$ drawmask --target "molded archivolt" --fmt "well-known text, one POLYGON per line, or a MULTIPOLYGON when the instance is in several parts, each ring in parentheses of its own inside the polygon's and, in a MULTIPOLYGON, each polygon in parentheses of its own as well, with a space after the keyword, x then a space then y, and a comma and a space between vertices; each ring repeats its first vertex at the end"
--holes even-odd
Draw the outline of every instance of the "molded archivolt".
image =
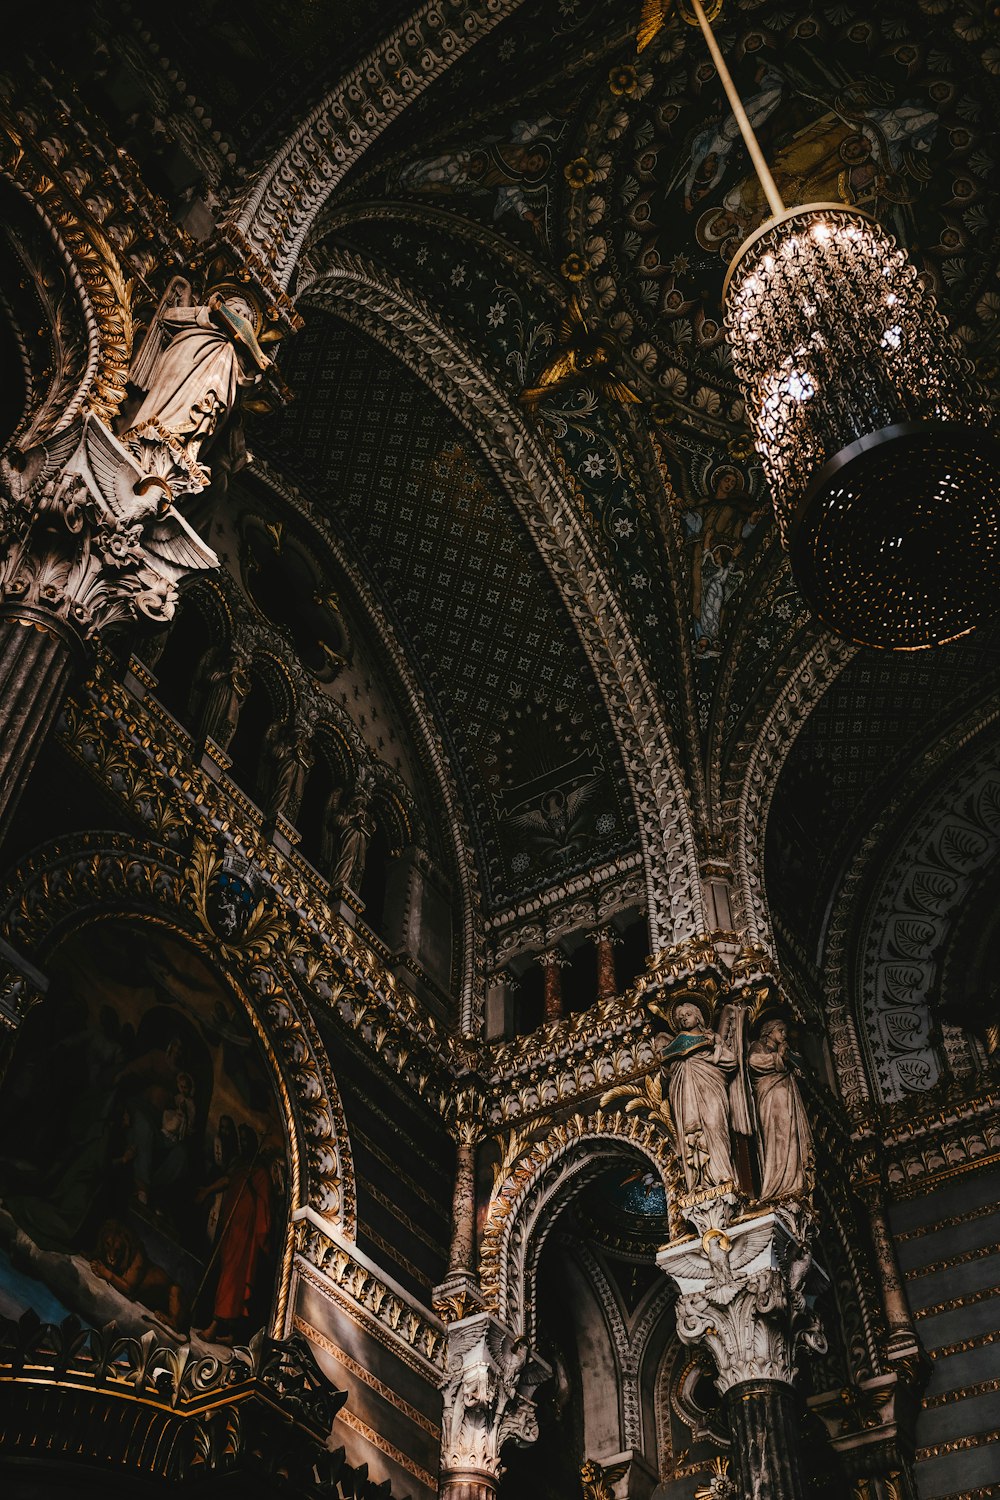
POLYGON ((224 227, 228 235, 287 290, 295 273, 299 255, 317 216, 349 170, 411 102, 519 6, 521 0, 426 0, 403 25, 393 31, 319 103, 254 179, 254 186, 230 208, 224 227))
POLYGON ((504 1164, 488 1206, 480 1256, 480 1282, 487 1307, 517 1333, 533 1338, 536 1330, 536 1288, 538 1264, 542 1249, 562 1210, 616 1159, 639 1152, 664 1180, 669 1204, 671 1188, 667 1178, 670 1148, 665 1135, 649 1122, 641 1122, 634 1116, 598 1113, 564 1121, 537 1144, 525 1143, 517 1156, 504 1164))
POLYGON ((350 1240, 356 1231, 354 1172, 344 1113, 323 1043, 291 977, 278 960, 236 956, 200 926, 191 906, 191 891, 183 857, 165 847, 130 839, 120 834, 93 832, 41 846, 14 871, 0 897, 0 933, 5 941, 44 971, 47 959, 68 936, 94 923, 114 918, 150 923, 190 946, 213 967, 243 1007, 269 1066, 284 1119, 287 1147, 289 1221, 274 1326, 280 1334, 284 1330, 292 1252, 292 1217, 306 1205, 350 1240))
MULTIPOLYGON (((48 371, 45 390, 30 388, 41 384, 42 372, 34 369, 27 336, 36 330, 19 327, 14 289, 0 282, 0 307, 11 323, 25 368, 27 402, 13 436, 24 451, 68 426, 81 412, 107 352, 91 299, 74 258, 52 219, 32 190, 42 191, 21 157, 5 167, 3 156, 8 131, 0 111, 0 177, 4 178, 3 203, 5 226, 23 273, 30 279, 36 301, 24 310, 38 321, 40 311, 47 320, 45 358, 48 371)), ((64 226, 71 224, 72 205, 68 198, 60 204, 64 226)), ((90 289, 100 295, 96 270, 91 266, 90 289)))
POLYGON ((932 1088, 940 1079, 948 1062, 963 1064, 964 1057, 948 1057, 951 1051, 964 1051, 960 1036, 950 1037, 953 1028, 944 1027, 944 1053, 931 1039, 934 1021, 929 1004, 947 931, 960 912, 977 878, 1000 854, 1000 769, 997 765, 994 746, 953 778, 909 825, 886 864, 866 914, 857 980, 858 1011, 874 1088, 885 1103, 932 1088))
POLYGON ((774 948, 774 941, 764 879, 764 851, 769 811, 781 771, 814 706, 856 653, 856 647, 826 633, 813 643, 783 682, 778 693, 748 729, 734 761, 727 769, 721 794, 722 819, 735 851, 735 871, 742 927, 746 942, 774 948))
POLYGON ((460 343, 423 301, 371 263, 346 252, 328 252, 321 272, 302 290, 301 299, 332 311, 390 349, 433 390, 476 440, 527 527, 571 617, 600 688, 618 739, 638 818, 646 868, 650 939, 653 950, 684 941, 704 930, 706 922, 691 811, 671 733, 617 601, 576 516, 573 503, 527 425, 472 350, 460 343))

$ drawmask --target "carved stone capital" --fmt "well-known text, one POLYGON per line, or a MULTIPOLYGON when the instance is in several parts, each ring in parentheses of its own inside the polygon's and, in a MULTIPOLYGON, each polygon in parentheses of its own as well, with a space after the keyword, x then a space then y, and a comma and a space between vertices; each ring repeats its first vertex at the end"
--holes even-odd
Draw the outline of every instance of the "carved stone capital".
POLYGON ((135 459, 100 420, 92 414, 29 454, 22 470, 5 463, 0 470, 0 522, 6 546, 0 569, 0 605, 5 613, 54 629, 76 642, 89 642, 106 626, 123 620, 169 621, 174 612, 178 584, 193 572, 218 567, 218 559, 173 506, 169 484, 142 471, 135 459))
POLYGON ((482 1311, 485 1304, 476 1276, 467 1271, 457 1271, 448 1275, 445 1280, 433 1289, 432 1304, 434 1310, 444 1323, 451 1323, 462 1320, 482 1311))
POLYGON ((700 1238, 666 1246, 657 1256, 657 1264, 675 1281, 680 1293, 676 1307, 678 1336, 687 1345, 703 1344, 710 1352, 718 1370, 716 1385, 722 1394, 741 1382, 770 1380, 792 1383, 798 1351, 803 1345, 823 1352, 827 1346, 812 1304, 820 1272, 813 1266, 808 1216, 797 1220, 784 1213, 772 1212, 705 1228, 700 1238))
POLYGON ((537 1440, 538 1426, 532 1393, 551 1373, 550 1367, 530 1349, 526 1339, 517 1336, 488 1313, 477 1313, 450 1324, 447 1336, 446 1374, 441 1386, 443 1399, 442 1432, 442 1471, 444 1476, 478 1474, 496 1480, 502 1470, 501 1449, 509 1438, 524 1446, 537 1440))

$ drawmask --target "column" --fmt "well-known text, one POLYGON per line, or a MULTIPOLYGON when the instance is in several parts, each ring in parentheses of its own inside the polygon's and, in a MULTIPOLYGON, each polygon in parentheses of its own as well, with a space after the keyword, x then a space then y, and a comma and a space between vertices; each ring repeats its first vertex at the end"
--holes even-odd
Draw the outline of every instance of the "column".
POLYGON ((596 999, 598 1003, 616 998, 618 991, 613 949, 621 940, 609 926, 603 926, 594 930, 590 935, 596 946, 596 960, 597 974, 596 999))
POLYGON ((472 1275, 475 1270, 475 1176, 477 1141, 477 1128, 467 1126, 459 1136, 456 1148, 456 1167, 452 1206, 452 1236, 449 1259, 449 1275, 472 1275))
MULTIPOLYGON (((476 1167, 478 1147, 485 1130, 485 1091, 482 1078, 477 1073, 469 1073, 457 1084, 449 1112, 448 1128, 456 1147, 448 1269, 444 1282, 433 1289, 432 1304, 442 1321, 450 1324, 482 1310, 483 1302, 479 1287, 476 1264, 476 1167)), ((470 1055, 470 1064, 474 1067, 474 1053, 470 1055)))
POLYGON ((562 990, 561 969, 567 965, 567 961, 558 948, 538 955, 538 962, 543 966, 544 982, 544 1019, 546 1024, 559 1021, 564 1018, 564 1010, 562 990))
POLYGON ((862 1142, 857 1158, 854 1186, 867 1208, 883 1305, 889 1332, 885 1353, 889 1361, 909 1359, 919 1353, 919 1347, 900 1269, 895 1245, 890 1229, 886 1207, 880 1143, 870 1138, 862 1142))
POLYGON ((57 718, 74 670, 84 659, 83 642, 71 628, 40 610, 25 608, 15 612, 3 611, 0 615, 0 839, 6 834, 31 769, 57 718))
POLYGON ((813 1304, 826 1278, 811 1257, 816 1220, 811 1201, 815 1165, 812 1133, 799 1082, 804 1066, 796 1050, 791 1013, 768 955, 744 948, 730 965, 723 960, 731 935, 695 940, 659 957, 641 983, 644 1003, 658 1029, 657 1048, 664 1070, 660 1089, 669 1106, 659 1117, 672 1138, 678 1187, 673 1203, 678 1219, 673 1240, 658 1253, 657 1263, 677 1285, 676 1323, 679 1339, 710 1354, 732 1439, 728 1484, 734 1500, 805 1500, 795 1382, 797 1361, 805 1350, 825 1351, 826 1342, 813 1304))
POLYGON ((717 1382, 732 1436, 731 1477, 739 1500, 806 1500, 799 1460, 799 1436, 793 1380, 797 1353, 802 1346, 824 1349, 826 1344, 805 1290, 814 1271, 808 1237, 809 1215, 803 1211, 777 1210, 750 1218, 735 1218, 741 1201, 731 1193, 688 1208, 687 1216, 700 1232, 700 1244, 688 1240, 663 1248, 656 1263, 675 1281, 679 1290, 676 1313, 678 1335, 684 1344, 706 1346, 717 1367, 717 1382))
POLYGON ((442 1383, 442 1454, 440 1500, 495 1500, 501 1468, 500 1449, 509 1438, 524 1446, 538 1439, 538 1425, 532 1393, 551 1373, 551 1368, 532 1351, 528 1342, 489 1314, 481 1311, 449 1325, 446 1359, 447 1374, 442 1383))
POLYGON ((118 622, 164 624, 173 617, 178 583, 195 570, 218 566, 218 559, 174 509, 168 482, 143 470, 135 458, 99 419, 89 414, 60 437, 56 453, 42 446, 22 471, 6 465, 0 495, 0 831, 8 827, 34 761, 56 719, 74 668, 85 662, 88 649, 103 629, 118 622))

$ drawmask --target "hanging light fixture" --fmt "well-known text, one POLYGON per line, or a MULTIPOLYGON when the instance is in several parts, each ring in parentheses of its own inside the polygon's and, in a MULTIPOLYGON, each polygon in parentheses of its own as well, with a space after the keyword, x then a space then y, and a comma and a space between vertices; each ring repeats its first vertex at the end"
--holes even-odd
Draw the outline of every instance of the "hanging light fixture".
POLYGON ((1000 596, 1000 451, 986 430, 990 412, 933 299, 906 255, 870 215, 840 203, 785 208, 699 0, 690 0, 771 210, 771 216, 739 249, 728 270, 723 296, 733 363, 796 583, 813 610, 832 630, 860 643, 887 649, 921 649, 964 635, 995 610, 1000 596))

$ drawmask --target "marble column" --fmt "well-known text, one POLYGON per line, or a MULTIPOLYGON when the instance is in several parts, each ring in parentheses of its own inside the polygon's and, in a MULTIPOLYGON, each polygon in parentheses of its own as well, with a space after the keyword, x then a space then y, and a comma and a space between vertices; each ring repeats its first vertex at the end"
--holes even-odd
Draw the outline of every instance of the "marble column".
POLYGON ((58 716, 74 670, 84 659, 83 641, 71 628, 40 610, 24 609, 0 614, 0 839, 6 834, 28 776, 58 716))
POLYGON ((806 1227, 811 1221, 806 1211, 777 1210, 746 1218, 735 1217, 742 1203, 733 1195, 721 1195, 689 1209, 686 1215, 699 1231, 701 1242, 688 1239, 661 1249, 656 1262, 675 1282, 679 1291, 676 1313, 678 1335, 683 1343, 708 1349, 717 1369, 716 1383, 731 1427, 734 1494, 740 1500, 806 1500, 799 1458, 800 1441, 793 1384, 797 1354, 801 1346, 824 1349, 825 1343, 805 1288, 814 1271, 806 1227))
POLYGON ((853 1184, 867 1209, 883 1306, 889 1331, 886 1353, 890 1361, 910 1358, 918 1353, 919 1347, 896 1250, 889 1224, 881 1164, 881 1146, 877 1141, 867 1140, 862 1143, 857 1160, 853 1184))
POLYGON ((796 1500, 806 1495, 799 1461, 800 1439, 795 1393, 791 1384, 780 1380, 743 1381, 729 1388, 723 1400, 723 1409, 731 1436, 730 1478, 736 1487, 736 1494, 750 1500, 796 1500))
POLYGON ((544 982, 544 1019, 546 1023, 556 1022, 564 1017, 561 970, 566 964, 566 960, 557 948, 538 955, 538 962, 543 966, 544 982))
POLYGON ((591 935, 596 947, 596 958, 597 974, 596 997, 597 1002, 612 1000, 618 993, 618 987, 614 959, 614 947, 620 940, 610 927, 601 927, 594 930, 591 935))
POLYGON ((451 1219, 451 1237, 447 1272, 444 1281, 433 1289, 432 1298, 434 1309, 445 1323, 457 1322, 482 1309, 483 1301, 477 1277, 476 1212, 476 1168, 478 1147, 485 1129, 485 1091, 481 1077, 476 1076, 459 1083, 450 1103, 448 1128, 456 1147, 451 1219))
POLYGON ((449 1276, 473 1274, 475 1269, 475 1177, 477 1135, 469 1130, 459 1134, 456 1149, 456 1167, 452 1206, 452 1233, 448 1271, 449 1276))
POLYGON ((99 418, 87 414, 49 446, 39 445, 21 470, 8 461, 0 465, 0 830, 7 829, 31 768, 58 715, 74 666, 85 659, 89 647, 109 625, 128 622, 162 624, 173 618, 178 583, 193 572, 218 566, 218 559, 173 507, 170 488, 161 477, 148 473, 99 418))

